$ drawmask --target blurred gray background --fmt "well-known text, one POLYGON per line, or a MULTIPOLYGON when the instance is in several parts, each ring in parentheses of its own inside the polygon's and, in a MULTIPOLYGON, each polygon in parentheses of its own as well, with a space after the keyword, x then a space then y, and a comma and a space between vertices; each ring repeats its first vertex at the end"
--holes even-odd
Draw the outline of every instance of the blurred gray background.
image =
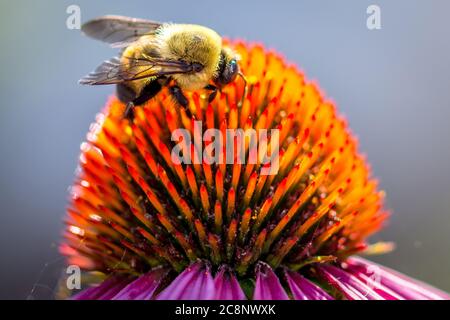
POLYGON ((0 9, 0 100, 0 280, 0 298, 50 298, 63 264, 56 252, 68 195, 67 188, 73 180, 79 152, 79 147, 95 114, 103 105, 113 87, 81 87, 76 81, 100 62, 115 54, 108 46, 81 36, 79 31, 66 29, 66 8, 72 4, 80 5, 82 22, 103 14, 119 14, 165 21, 188 22, 206 25, 227 36, 259 41, 281 52, 290 60, 300 65, 311 79, 317 79, 328 96, 333 98, 359 138, 361 150, 367 154, 374 172, 387 192, 387 205, 393 212, 389 226, 372 240, 391 240, 397 242, 397 251, 374 259, 405 273, 450 291, 450 125, 450 52, 449 1, 383 1, 379 0, 325 1, 182 1, 101 1, 1 0, 0 9), (366 9, 371 3, 381 6, 381 30, 369 31, 366 26, 366 9))

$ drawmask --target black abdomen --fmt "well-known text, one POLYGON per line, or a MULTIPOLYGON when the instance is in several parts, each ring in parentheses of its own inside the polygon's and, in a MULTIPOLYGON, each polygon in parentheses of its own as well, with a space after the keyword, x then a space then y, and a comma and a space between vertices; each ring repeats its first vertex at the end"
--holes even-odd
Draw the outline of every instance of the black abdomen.
POLYGON ((158 80, 154 80, 147 84, 138 96, 133 89, 128 86, 124 83, 117 84, 116 92, 117 96, 122 102, 127 103, 132 102, 136 106, 142 105, 157 94, 158 94, 162 87, 162 86, 158 80))

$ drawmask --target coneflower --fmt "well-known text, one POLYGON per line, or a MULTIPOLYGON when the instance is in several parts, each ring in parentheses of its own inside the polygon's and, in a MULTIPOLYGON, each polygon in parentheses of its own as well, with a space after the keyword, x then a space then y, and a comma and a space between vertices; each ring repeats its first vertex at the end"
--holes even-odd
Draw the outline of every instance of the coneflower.
MULTIPOLYGON (((383 192, 379 191, 365 160, 358 152, 356 140, 349 131, 346 122, 337 114, 333 102, 326 100, 317 85, 306 80, 303 73, 275 53, 266 51, 262 46, 236 42, 231 45, 241 56, 240 67, 247 80, 247 87, 241 78, 224 88, 210 104, 202 91, 188 93, 190 113, 174 104, 166 89, 143 106, 136 108, 133 122, 123 118, 125 105, 113 96, 91 126, 86 142, 81 145, 80 169, 73 187, 66 221, 67 225, 61 251, 67 258, 68 264, 80 266, 84 271, 100 273, 106 278, 100 285, 92 286, 72 298, 79 299, 419 299, 448 299, 447 294, 403 275, 353 255, 367 250, 366 239, 382 227, 389 214, 383 209, 383 192), (206 146, 201 139, 188 146, 193 164, 175 163, 170 154, 177 142, 172 140, 172 133, 179 128, 185 129, 194 137, 196 121, 201 123, 202 131, 215 128, 224 133, 228 129, 278 129, 276 137, 269 135, 266 151, 280 150, 272 159, 278 163, 276 174, 261 174, 266 165, 262 163, 230 163, 224 160, 216 165, 202 160, 201 150, 206 146)), ((247 143, 244 149, 248 156, 249 148, 247 143)))

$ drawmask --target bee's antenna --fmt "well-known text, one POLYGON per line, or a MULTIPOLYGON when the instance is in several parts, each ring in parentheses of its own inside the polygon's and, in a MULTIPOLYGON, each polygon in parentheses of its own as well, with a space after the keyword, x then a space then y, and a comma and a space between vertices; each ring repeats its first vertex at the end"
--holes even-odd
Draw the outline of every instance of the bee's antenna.
POLYGON ((245 76, 242 72, 239 71, 238 74, 242 79, 244 82, 244 91, 240 102, 238 106, 239 108, 242 107, 245 98, 246 98, 248 90, 248 88, 247 84, 248 84, 247 80, 245 76))

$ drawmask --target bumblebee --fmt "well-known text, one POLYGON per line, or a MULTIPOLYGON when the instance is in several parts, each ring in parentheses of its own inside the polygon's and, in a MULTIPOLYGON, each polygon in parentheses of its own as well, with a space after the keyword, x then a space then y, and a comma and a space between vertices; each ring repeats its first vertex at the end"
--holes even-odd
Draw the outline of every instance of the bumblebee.
POLYGON ((164 86, 168 86, 169 91, 177 103, 188 111, 188 101, 182 90, 192 90, 205 89, 209 91, 209 103, 215 98, 217 91, 234 80, 238 74, 245 80, 237 64, 238 56, 231 48, 222 45, 222 38, 214 31, 201 25, 164 23, 141 19, 118 16, 104 16, 89 21, 82 26, 82 32, 90 37, 109 43, 114 47, 122 48, 120 56, 103 62, 97 69, 81 79, 79 83, 85 85, 103 85, 116 84, 118 98, 127 105, 125 116, 132 119, 134 107, 141 105, 156 95, 164 86))

